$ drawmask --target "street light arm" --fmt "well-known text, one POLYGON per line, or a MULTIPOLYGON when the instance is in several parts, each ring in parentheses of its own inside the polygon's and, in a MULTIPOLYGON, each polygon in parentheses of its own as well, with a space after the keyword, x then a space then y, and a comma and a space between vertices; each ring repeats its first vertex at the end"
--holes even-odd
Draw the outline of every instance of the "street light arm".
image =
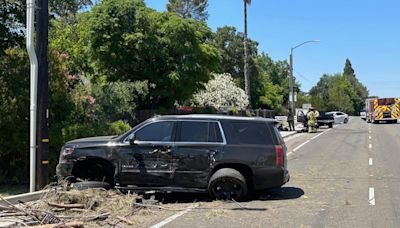
POLYGON ((310 40, 305 42, 304 42, 292 48, 291 47, 291 51, 292 51, 297 48, 308 43, 319 42, 321 41, 319 40, 310 40))

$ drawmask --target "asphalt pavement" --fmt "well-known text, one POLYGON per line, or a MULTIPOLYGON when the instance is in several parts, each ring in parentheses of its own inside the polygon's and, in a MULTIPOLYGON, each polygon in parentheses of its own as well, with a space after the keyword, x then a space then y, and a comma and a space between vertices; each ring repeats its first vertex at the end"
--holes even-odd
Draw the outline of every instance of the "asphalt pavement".
POLYGON ((159 218, 161 223, 157 227, 400 227, 400 155, 400 124, 369 124, 355 117, 350 119, 349 124, 337 125, 334 129, 323 128, 314 134, 301 133, 285 138, 289 153, 288 162, 291 179, 289 183, 278 189, 254 193, 252 201, 242 202, 202 202, 191 205, 192 208, 168 218, 159 218))

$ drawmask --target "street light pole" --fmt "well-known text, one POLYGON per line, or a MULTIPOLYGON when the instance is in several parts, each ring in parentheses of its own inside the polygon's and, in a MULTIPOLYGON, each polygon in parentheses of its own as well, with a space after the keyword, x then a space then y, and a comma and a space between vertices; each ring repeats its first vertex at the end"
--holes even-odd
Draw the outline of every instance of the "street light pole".
POLYGON ((291 99, 292 102, 291 105, 292 106, 288 105, 292 108, 291 109, 293 116, 295 116, 295 100, 294 87, 295 81, 294 83, 293 70, 293 51, 297 48, 308 43, 319 42, 321 41, 319 40, 311 40, 302 43, 296 46, 291 48, 291 50, 289 58, 290 70, 289 89, 289 104, 291 99))

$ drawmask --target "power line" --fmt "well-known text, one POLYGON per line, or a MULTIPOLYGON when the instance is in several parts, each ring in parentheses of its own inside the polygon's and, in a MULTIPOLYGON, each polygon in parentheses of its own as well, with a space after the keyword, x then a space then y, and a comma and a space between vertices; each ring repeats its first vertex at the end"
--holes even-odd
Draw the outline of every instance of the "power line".
POLYGON ((295 69, 293 69, 296 74, 297 75, 304 79, 305 80, 312 85, 315 83, 313 82, 304 76, 299 72, 295 69))

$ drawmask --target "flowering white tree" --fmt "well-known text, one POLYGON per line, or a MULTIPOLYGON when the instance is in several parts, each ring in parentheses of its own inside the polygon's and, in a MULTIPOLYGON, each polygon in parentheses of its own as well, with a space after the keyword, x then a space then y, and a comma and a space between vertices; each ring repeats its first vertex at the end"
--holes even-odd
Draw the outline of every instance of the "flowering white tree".
POLYGON ((213 107, 217 110, 222 111, 234 108, 239 109, 243 109, 247 107, 249 103, 248 101, 248 97, 245 93, 245 91, 236 85, 232 78, 230 74, 224 73, 226 74, 212 74, 212 79, 208 81, 205 85, 205 89, 195 94, 194 95, 194 102, 196 105, 213 107))

